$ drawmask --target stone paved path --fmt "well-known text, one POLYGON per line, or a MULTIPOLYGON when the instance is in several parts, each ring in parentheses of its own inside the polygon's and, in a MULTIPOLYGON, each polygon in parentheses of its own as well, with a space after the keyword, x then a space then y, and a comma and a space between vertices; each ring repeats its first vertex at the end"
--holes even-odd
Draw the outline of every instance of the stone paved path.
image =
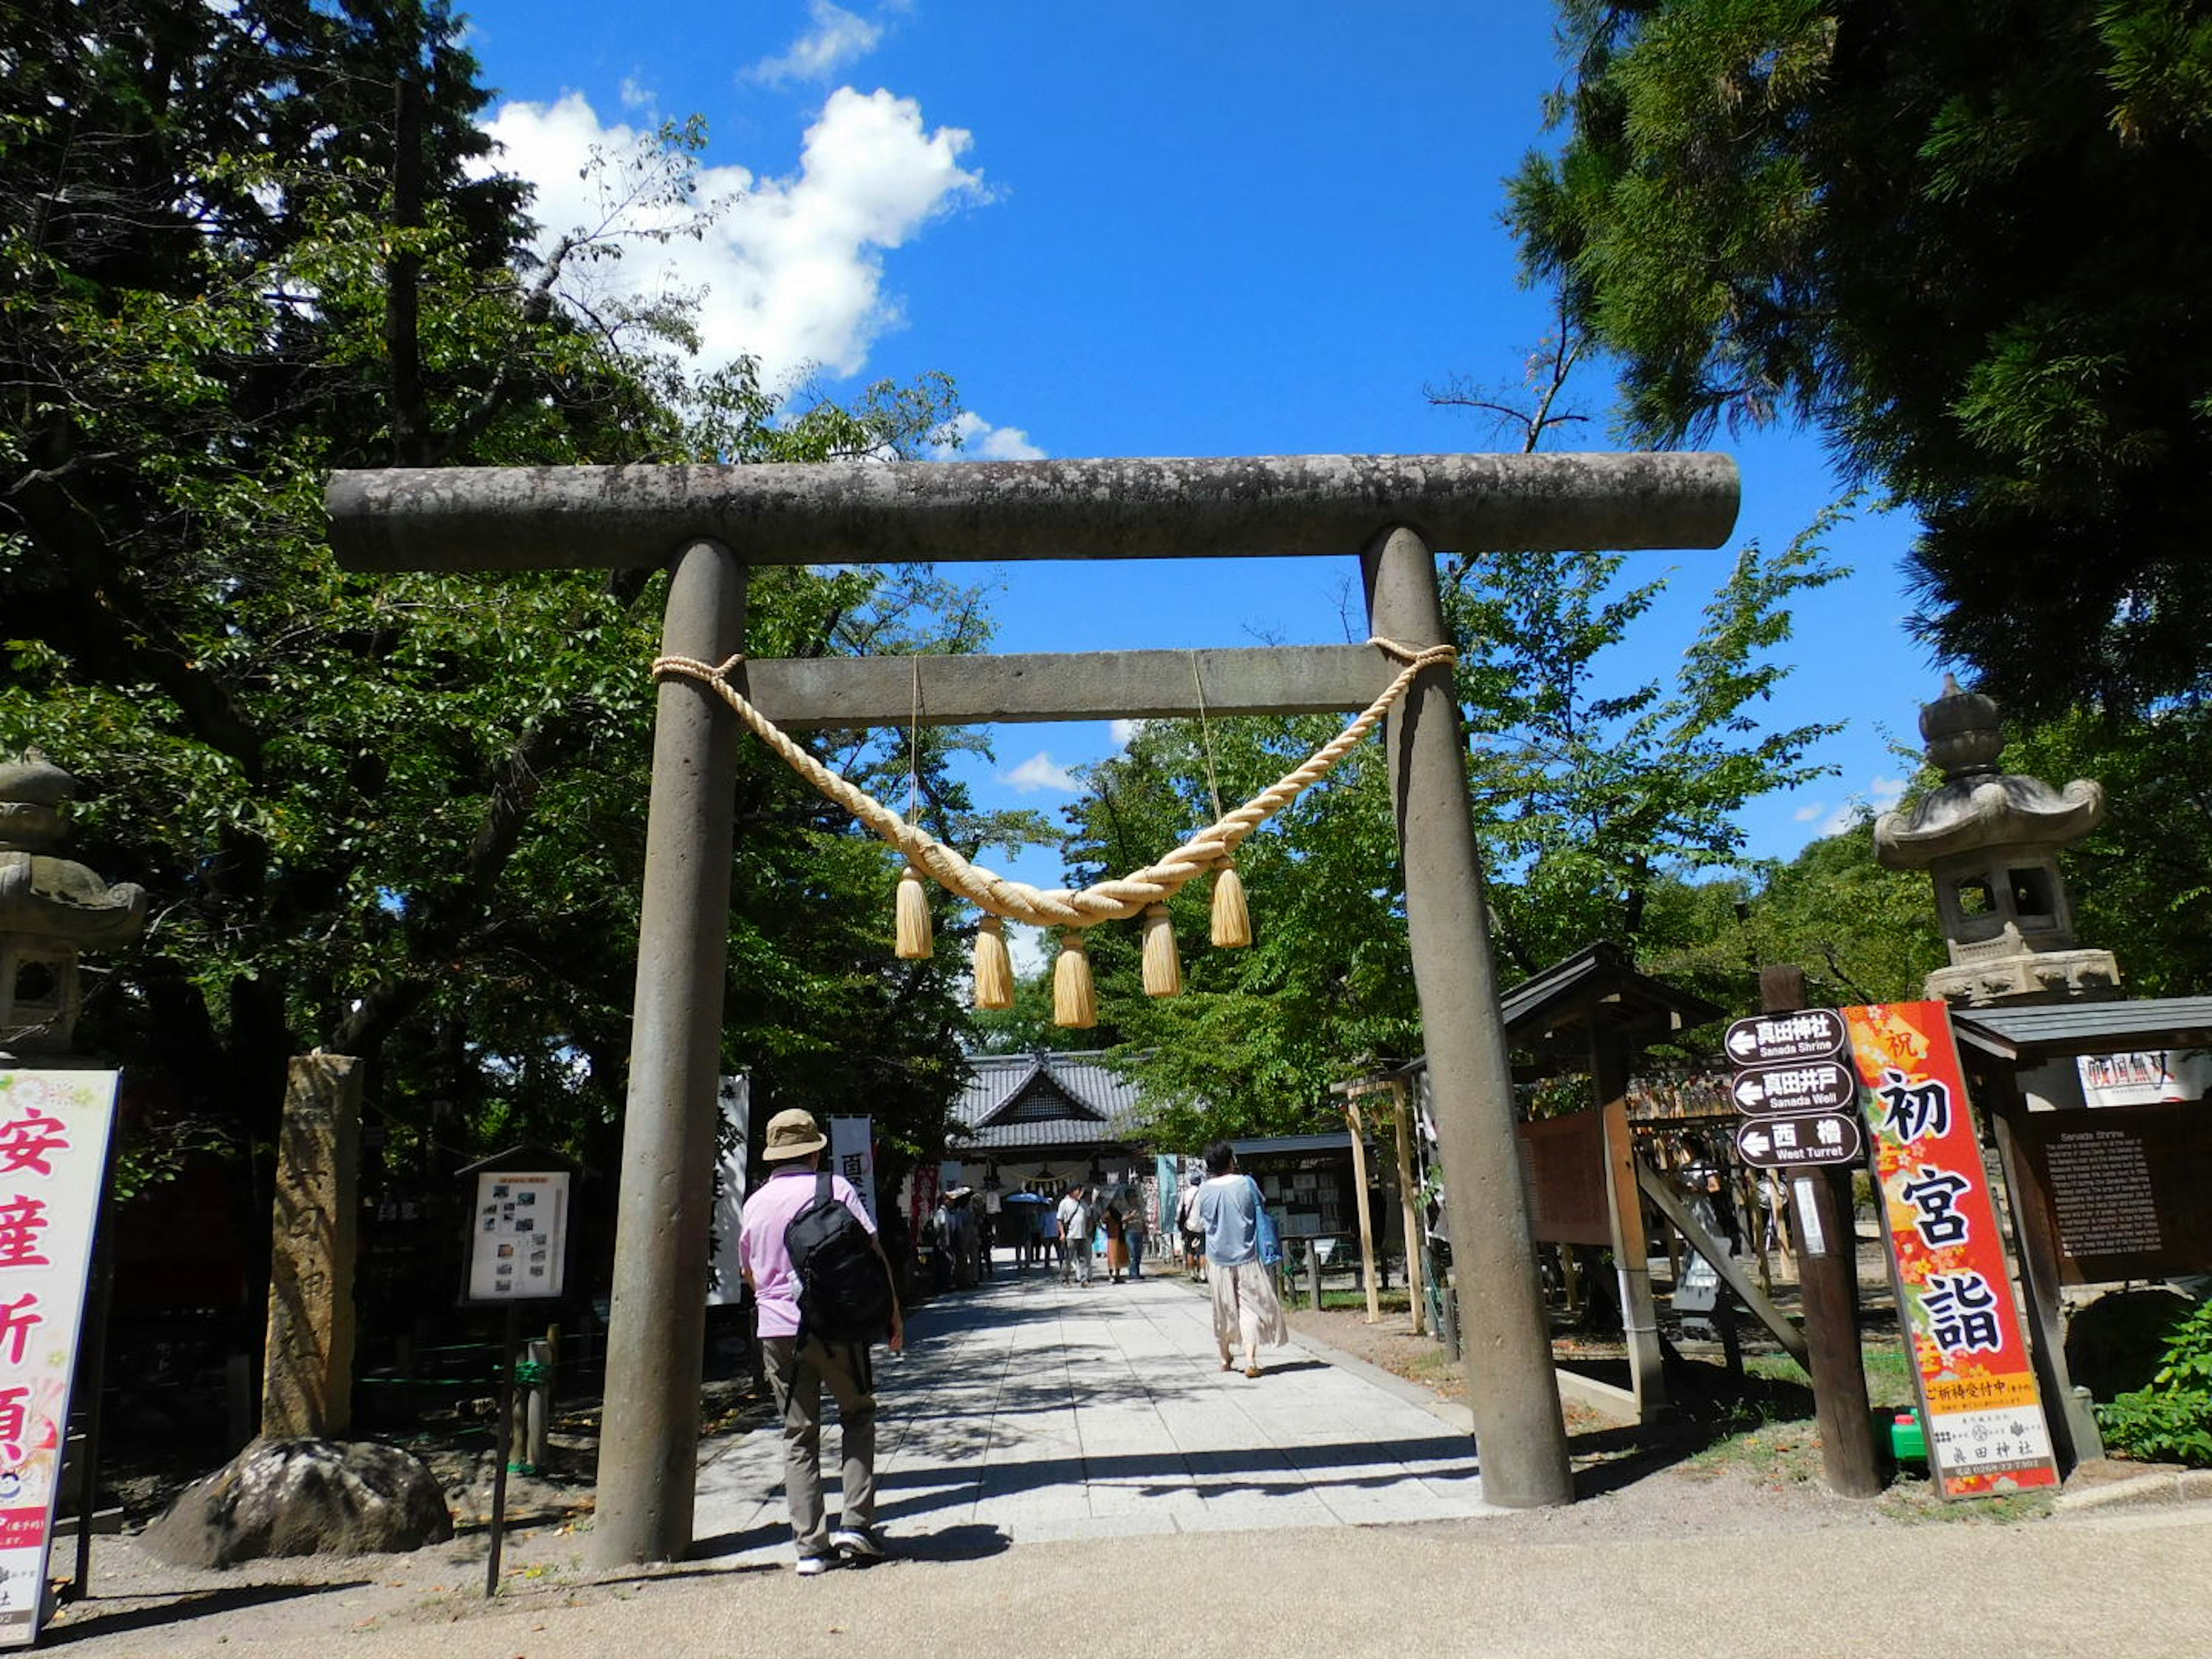
MULTIPOLYGON (((916 1314, 904 1358, 879 1358, 878 1519, 902 1555, 958 1559, 1037 1540, 1473 1517, 1498 1512, 1484 1505, 1472 1444, 1409 1395, 1299 1346, 1264 1352, 1261 1379, 1218 1370, 1206 1302, 1188 1281, 1159 1279, 1070 1287, 1035 1269, 942 1298, 916 1314)), ((732 1441, 702 1469, 695 1534, 714 1560, 788 1560, 778 1434, 764 1430, 732 1441)), ((834 1430, 824 1430, 825 1475, 834 1480, 834 1430)))

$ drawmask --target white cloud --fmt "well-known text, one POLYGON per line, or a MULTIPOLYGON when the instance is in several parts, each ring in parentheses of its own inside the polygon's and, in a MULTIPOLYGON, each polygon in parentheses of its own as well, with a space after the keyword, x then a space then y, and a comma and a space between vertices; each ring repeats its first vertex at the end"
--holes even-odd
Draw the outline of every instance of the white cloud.
MULTIPOLYGON (((762 179, 738 165, 701 168, 697 198, 731 204, 697 240, 681 235, 664 246, 633 246, 615 271, 632 291, 704 294, 698 320, 703 360, 717 366, 749 352, 759 359, 765 383, 782 389, 812 366, 842 376, 859 372, 874 340, 901 321, 897 302, 884 294, 883 257, 957 204, 987 198, 980 175, 959 165, 972 135, 955 127, 926 131, 919 103, 881 90, 865 95, 847 86, 831 93, 805 136, 796 174, 762 179)), ((619 155, 647 136, 624 125, 604 125, 582 95, 571 92, 552 105, 507 104, 488 127, 504 150, 499 162, 538 186, 532 214, 544 228, 544 246, 576 228, 601 225, 608 211, 591 166, 595 151, 619 155)), ((629 221, 635 229, 688 225, 693 209, 682 204, 633 210, 629 221)))
POLYGON ((1009 427, 995 427, 971 411, 962 411, 948 423, 950 436, 957 439, 957 446, 949 442, 934 447, 940 458, 994 460, 1033 460, 1047 459, 1047 453, 1032 443, 1024 429, 1009 427))
MULTIPOLYGON (((1864 791, 1856 793, 1826 817, 1817 832, 1823 836, 1830 836, 1860 828, 1867 814, 1877 814, 1894 807, 1907 787, 1907 780, 1874 776, 1864 791)), ((1802 820, 1806 815, 1802 812, 1798 816, 1802 820)))
POLYGON ((657 106, 657 97, 653 89, 635 75, 624 76, 620 85, 619 98, 623 107, 635 112, 649 116, 657 106))
POLYGON ((1800 806, 1793 812, 1793 821, 1799 823, 1808 823, 1821 817, 1828 811, 1825 802, 1814 801, 1800 806))
POLYGON ((1126 748, 1142 729, 1145 723, 1142 720, 1118 719, 1109 721, 1109 736, 1112 744, 1117 749, 1126 748))
POLYGON ((1000 780, 1022 794, 1044 790, 1073 793, 1079 787, 1073 775, 1066 769, 1054 763, 1048 751, 1039 751, 1003 775, 1000 780))
POLYGON ((772 84, 781 84, 794 81, 823 81, 875 48, 884 34, 882 27, 825 0, 811 0, 808 9, 811 26, 782 56, 758 62, 744 71, 744 78, 772 84))

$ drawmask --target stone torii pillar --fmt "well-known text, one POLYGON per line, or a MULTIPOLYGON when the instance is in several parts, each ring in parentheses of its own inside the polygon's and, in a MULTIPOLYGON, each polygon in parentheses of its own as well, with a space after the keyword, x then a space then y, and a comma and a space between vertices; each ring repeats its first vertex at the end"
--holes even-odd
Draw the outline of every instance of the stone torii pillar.
MULTIPOLYGON (((327 495, 340 563, 364 570, 672 567, 664 650, 715 663, 742 651, 744 573, 752 565, 1360 554, 1375 633, 1417 648, 1444 640, 1434 550, 1717 547, 1732 530, 1738 498, 1734 464, 1718 454, 1549 454, 392 471, 334 474, 327 495)), ((680 1558, 691 1534, 737 720, 707 686, 672 680, 660 685, 595 1532, 598 1559, 608 1565, 680 1558)), ((1387 726, 1417 982, 1448 1184, 1469 1396, 1486 1497, 1521 1507, 1570 1501, 1571 1483, 1514 1140, 1512 1098, 1468 803, 1464 740, 1448 665, 1423 671, 1387 726)), ((1197 714, 1264 714, 1364 708, 1398 667, 1371 647, 927 659, 925 720, 936 724, 1197 714)), ((748 663, 746 696, 787 729, 908 723, 912 717, 913 665, 882 659, 748 663)))

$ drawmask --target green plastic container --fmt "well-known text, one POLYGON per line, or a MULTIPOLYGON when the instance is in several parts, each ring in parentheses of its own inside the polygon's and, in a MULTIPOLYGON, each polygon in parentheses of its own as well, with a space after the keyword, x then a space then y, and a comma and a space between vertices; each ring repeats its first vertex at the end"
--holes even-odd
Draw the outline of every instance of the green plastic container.
POLYGON ((1926 1437, 1916 1411, 1905 1411, 1896 1413, 1891 1429, 1891 1437, 1893 1456, 1898 1463, 1926 1463, 1928 1457, 1926 1437))

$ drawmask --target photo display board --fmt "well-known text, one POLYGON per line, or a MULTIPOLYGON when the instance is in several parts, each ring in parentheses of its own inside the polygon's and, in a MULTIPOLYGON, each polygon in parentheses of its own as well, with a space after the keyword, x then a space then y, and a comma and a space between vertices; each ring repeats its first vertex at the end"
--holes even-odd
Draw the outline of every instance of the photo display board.
POLYGON ((1903 1322, 1911 1341, 1933 1474, 1944 1498, 1985 1496, 2058 1484, 2058 1474, 2007 1265, 1947 1006, 1940 1000, 1844 1008, 1867 1123, 1875 1142, 1877 1180, 1903 1322))
POLYGON ((511 1303, 556 1298, 563 1295, 571 1176, 566 1171, 489 1170, 477 1172, 471 1216, 467 1300, 472 1303, 511 1303))
POLYGON ((88 1273, 118 1077, 110 1071, 0 1071, 0 1646, 30 1644, 38 1636, 88 1273))

